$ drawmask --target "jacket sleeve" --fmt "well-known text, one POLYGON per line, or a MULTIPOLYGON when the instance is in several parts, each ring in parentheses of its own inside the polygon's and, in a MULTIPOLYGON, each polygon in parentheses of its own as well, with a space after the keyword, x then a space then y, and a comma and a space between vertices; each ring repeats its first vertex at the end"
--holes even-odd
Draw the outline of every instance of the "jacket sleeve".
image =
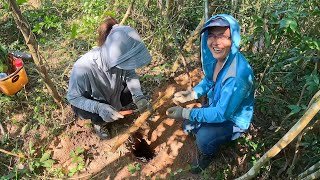
POLYGON ((205 77, 193 88, 194 92, 195 90, 196 96, 195 98, 197 99, 204 95, 206 95, 212 87, 213 86, 213 82, 208 80, 207 77, 205 77))
POLYGON ((82 68, 73 68, 69 82, 68 92, 67 95, 67 99, 71 105, 72 105, 78 108, 89 112, 98 114, 98 106, 99 102, 97 101, 92 100, 85 97, 83 95, 88 88, 89 84, 88 79, 81 69, 82 68))
POLYGON ((230 118, 240 105, 244 98, 248 96, 250 88, 248 84, 243 81, 244 80, 234 78, 230 78, 225 81, 225 82, 221 90, 220 98, 217 103, 216 106, 212 107, 198 108, 193 108, 191 111, 190 116, 190 120, 193 121, 211 123, 218 123, 223 122, 230 119, 230 118))
POLYGON ((138 75, 135 72, 135 70, 127 70, 125 76, 125 80, 128 88, 134 99, 134 97, 142 96, 143 94, 141 88, 141 86, 138 75))

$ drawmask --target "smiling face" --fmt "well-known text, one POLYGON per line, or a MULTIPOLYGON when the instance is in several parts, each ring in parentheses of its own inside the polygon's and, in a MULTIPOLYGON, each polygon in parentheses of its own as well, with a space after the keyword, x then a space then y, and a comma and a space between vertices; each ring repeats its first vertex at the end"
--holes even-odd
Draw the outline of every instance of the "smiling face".
POLYGON ((226 58, 230 51, 232 43, 231 44, 231 39, 230 28, 228 27, 210 27, 208 30, 208 37, 207 44, 212 54, 215 59, 220 62, 224 62, 226 58))

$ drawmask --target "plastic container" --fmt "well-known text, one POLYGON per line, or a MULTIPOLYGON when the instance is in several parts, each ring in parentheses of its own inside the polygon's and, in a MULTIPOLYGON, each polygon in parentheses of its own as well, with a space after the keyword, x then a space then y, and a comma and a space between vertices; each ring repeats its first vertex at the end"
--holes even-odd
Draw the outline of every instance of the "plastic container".
POLYGON ((28 78, 24 67, 23 66, 23 62, 21 58, 17 58, 13 56, 9 56, 10 61, 13 68, 7 73, 11 73, 6 76, 7 77, 1 78, 0 79, 0 91, 6 95, 10 96, 13 95, 14 95, 22 89, 28 82, 28 78))

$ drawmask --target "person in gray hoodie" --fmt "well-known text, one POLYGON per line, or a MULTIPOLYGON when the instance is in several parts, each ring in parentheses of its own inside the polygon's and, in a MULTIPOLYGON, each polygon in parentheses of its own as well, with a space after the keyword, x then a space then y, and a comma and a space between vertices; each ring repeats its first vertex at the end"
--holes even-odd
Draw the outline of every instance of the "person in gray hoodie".
POLYGON ((98 46, 89 51, 76 61, 72 69, 68 88, 67 99, 72 106, 73 110, 77 116, 83 119, 90 119, 94 125, 94 129, 99 137, 102 139, 108 138, 108 133, 104 131, 101 127, 109 123, 125 117, 118 112, 122 107, 128 105, 133 101, 136 105, 139 111, 142 112, 151 106, 142 92, 140 82, 135 70, 146 65, 151 61, 151 57, 148 51, 136 30, 128 26, 124 26, 118 25, 116 19, 107 16, 98 29, 98 46))

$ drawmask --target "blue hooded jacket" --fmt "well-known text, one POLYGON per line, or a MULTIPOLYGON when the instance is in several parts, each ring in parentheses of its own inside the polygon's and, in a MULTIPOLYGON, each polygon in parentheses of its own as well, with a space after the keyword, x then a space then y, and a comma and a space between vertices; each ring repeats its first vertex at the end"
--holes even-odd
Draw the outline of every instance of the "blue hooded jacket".
POLYGON ((204 27, 210 24, 211 20, 219 16, 223 18, 229 22, 232 42, 231 49, 226 59, 222 68, 217 76, 215 84, 213 80, 213 72, 217 61, 213 56, 207 45, 208 33, 208 28, 202 33, 201 44, 201 57, 204 75, 205 75, 201 82, 193 88, 196 94, 196 99, 207 94, 209 102, 208 107, 198 108, 193 108, 190 113, 190 120, 193 121, 209 123, 220 123, 228 120, 232 121, 240 128, 245 130, 249 128, 253 116, 254 100, 254 76, 251 67, 245 57, 239 52, 240 36, 240 28, 238 22, 232 16, 225 14, 220 14, 210 18, 205 24, 204 27))

